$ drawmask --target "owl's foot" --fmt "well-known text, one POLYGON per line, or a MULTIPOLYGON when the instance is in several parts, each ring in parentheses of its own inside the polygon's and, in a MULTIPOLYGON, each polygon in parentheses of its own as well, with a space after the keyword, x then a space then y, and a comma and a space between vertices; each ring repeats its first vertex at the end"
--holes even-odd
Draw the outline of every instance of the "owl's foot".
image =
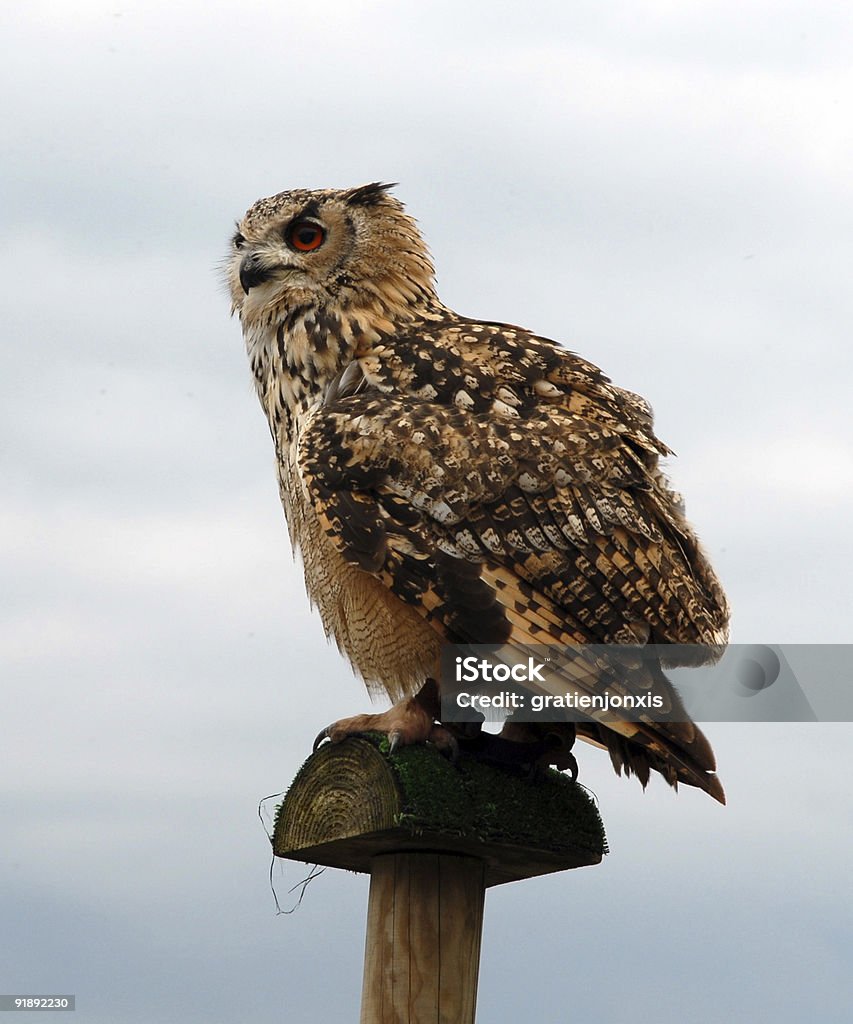
POLYGON ((358 736, 373 732, 385 733, 388 737, 391 753, 401 747, 424 742, 429 742, 454 759, 457 751, 457 742, 451 733, 435 721, 432 688, 435 684, 430 680, 416 697, 401 702, 383 713, 358 715, 335 722, 323 729, 314 741, 314 750, 327 739, 336 744, 350 736, 358 736))
POLYGON ((552 766, 561 771, 568 771, 572 779, 577 779, 578 764, 571 750, 575 738, 574 726, 561 723, 546 728, 541 725, 506 721, 500 734, 496 735, 477 730, 470 730, 458 739, 460 751, 486 764, 515 769, 525 774, 533 774, 552 766))

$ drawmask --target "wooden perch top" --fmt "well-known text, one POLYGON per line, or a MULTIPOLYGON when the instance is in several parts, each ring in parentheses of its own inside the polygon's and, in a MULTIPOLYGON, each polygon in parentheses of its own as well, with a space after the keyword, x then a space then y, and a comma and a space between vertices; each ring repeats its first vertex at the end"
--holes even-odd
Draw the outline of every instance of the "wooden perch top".
POLYGON ((301 767, 278 811, 272 842, 275 856, 364 872, 371 871, 371 860, 376 854, 409 851, 439 851, 474 857, 484 861, 486 886, 556 871, 599 863, 607 849, 603 826, 597 810, 586 790, 566 776, 553 771, 533 780, 510 772, 461 757, 454 766, 431 745, 410 746, 388 756, 386 740, 351 738, 339 744, 321 746, 301 767))

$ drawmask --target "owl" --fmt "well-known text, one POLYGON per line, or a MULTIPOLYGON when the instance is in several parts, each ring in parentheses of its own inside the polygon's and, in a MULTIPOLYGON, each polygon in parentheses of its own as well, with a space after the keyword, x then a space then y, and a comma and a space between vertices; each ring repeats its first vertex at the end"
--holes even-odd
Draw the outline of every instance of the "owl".
POLYGON ((635 721, 593 712, 578 722, 549 725, 508 721, 496 743, 522 762, 539 760, 573 770, 575 736, 607 750, 617 772, 637 776, 644 788, 653 769, 672 785, 694 785, 724 803, 710 744, 684 711, 660 664, 678 664, 683 649, 697 662, 716 659, 727 641, 729 613, 724 593, 658 462, 671 451, 654 435, 651 408, 642 398, 613 384, 598 367, 554 342, 517 326, 467 318, 444 306, 435 291, 433 263, 416 224, 386 184, 374 183, 344 190, 291 190, 257 201, 238 223, 225 268, 233 310, 239 317, 257 392, 274 444, 280 492, 292 544, 301 555, 307 590, 325 628, 371 690, 389 696, 393 706, 385 712, 342 719, 319 734, 333 742, 367 730, 387 733, 393 746, 429 741, 450 752, 472 736, 440 718, 440 663, 442 645, 630 645, 674 652, 651 660, 652 683, 677 712, 671 721, 635 721))

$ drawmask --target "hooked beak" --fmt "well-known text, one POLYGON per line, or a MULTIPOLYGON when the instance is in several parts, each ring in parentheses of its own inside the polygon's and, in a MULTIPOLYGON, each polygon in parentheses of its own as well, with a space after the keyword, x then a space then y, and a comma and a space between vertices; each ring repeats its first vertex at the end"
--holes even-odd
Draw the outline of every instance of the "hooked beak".
POLYGON ((245 293, 248 294, 251 288, 262 284, 271 277, 275 268, 263 266, 257 253, 253 252, 245 256, 240 265, 239 277, 240 283, 245 293))

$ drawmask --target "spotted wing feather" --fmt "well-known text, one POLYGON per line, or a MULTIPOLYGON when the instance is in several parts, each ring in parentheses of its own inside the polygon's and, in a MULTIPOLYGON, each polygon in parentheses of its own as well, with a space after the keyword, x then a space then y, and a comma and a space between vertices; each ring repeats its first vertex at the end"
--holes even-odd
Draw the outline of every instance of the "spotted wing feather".
MULTIPOLYGON (((344 557, 380 579, 394 594, 420 611, 446 640, 482 643, 629 643, 690 644, 698 661, 712 658, 725 638, 727 611, 722 592, 656 462, 668 450, 654 437, 649 407, 638 397, 614 387, 597 368, 549 342, 505 325, 423 322, 391 343, 382 338, 357 353, 304 433, 299 444, 300 471, 326 531, 344 557)), ((580 733, 608 748, 616 765, 645 779, 653 766, 669 777, 712 788, 713 754, 701 733, 690 721, 678 723, 624 722, 615 731, 591 721, 580 733)), ((662 673, 652 682, 676 710, 677 697, 662 673)))

